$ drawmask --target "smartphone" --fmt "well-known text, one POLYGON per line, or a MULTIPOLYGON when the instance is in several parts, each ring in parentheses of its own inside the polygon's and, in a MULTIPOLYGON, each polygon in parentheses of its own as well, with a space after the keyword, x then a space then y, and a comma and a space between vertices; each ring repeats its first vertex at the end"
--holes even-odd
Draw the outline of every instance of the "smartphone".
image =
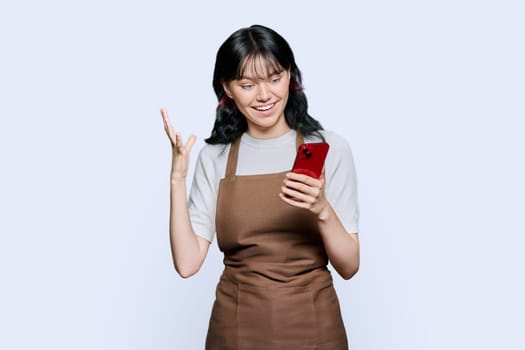
POLYGON ((305 143, 299 146, 298 150, 292 171, 296 173, 307 175, 314 178, 319 179, 321 175, 324 164, 329 148, 329 144, 325 142, 321 142, 317 143, 305 143))

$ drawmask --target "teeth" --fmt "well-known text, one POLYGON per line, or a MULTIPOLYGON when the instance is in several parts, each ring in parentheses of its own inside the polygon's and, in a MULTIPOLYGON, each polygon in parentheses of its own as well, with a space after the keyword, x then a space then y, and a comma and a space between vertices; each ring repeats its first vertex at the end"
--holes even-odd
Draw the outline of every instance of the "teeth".
POLYGON ((262 111, 266 111, 270 109, 275 105, 273 104, 269 105, 260 107, 256 107, 257 110, 262 111))

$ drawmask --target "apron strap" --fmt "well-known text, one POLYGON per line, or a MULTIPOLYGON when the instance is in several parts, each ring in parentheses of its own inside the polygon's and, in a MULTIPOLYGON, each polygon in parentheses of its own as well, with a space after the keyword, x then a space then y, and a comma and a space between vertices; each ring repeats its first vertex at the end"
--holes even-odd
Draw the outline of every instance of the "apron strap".
MULTIPOLYGON (((225 174, 225 178, 230 178, 235 176, 236 172, 238 157, 239 148, 242 135, 231 143, 227 162, 225 174)), ((304 143, 304 137, 300 131, 296 131, 296 149, 298 150, 300 145, 304 143)))
POLYGON ((239 147, 242 135, 238 137, 231 143, 227 162, 225 174, 225 178, 235 177, 237 165, 239 147))

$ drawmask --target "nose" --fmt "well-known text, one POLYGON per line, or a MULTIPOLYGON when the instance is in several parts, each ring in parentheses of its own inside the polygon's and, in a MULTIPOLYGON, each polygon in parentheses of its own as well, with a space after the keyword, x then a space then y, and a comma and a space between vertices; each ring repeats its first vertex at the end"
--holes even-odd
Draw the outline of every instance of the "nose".
POLYGON ((271 98, 270 93, 270 88, 266 82, 260 82, 262 83, 258 84, 257 95, 257 100, 258 100, 262 102, 268 101, 271 98))

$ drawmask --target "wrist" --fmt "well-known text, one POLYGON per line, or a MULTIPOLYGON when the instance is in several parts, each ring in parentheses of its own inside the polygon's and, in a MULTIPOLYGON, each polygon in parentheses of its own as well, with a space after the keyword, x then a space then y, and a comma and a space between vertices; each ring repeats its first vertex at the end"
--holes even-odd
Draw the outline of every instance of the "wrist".
POLYGON ((331 218, 332 214, 332 211, 330 205, 325 205, 318 214, 317 216, 317 220, 322 223, 327 221, 331 218))
POLYGON ((183 184, 185 185, 186 183, 186 178, 184 177, 180 177, 172 176, 170 179, 170 181, 172 185, 183 184))

